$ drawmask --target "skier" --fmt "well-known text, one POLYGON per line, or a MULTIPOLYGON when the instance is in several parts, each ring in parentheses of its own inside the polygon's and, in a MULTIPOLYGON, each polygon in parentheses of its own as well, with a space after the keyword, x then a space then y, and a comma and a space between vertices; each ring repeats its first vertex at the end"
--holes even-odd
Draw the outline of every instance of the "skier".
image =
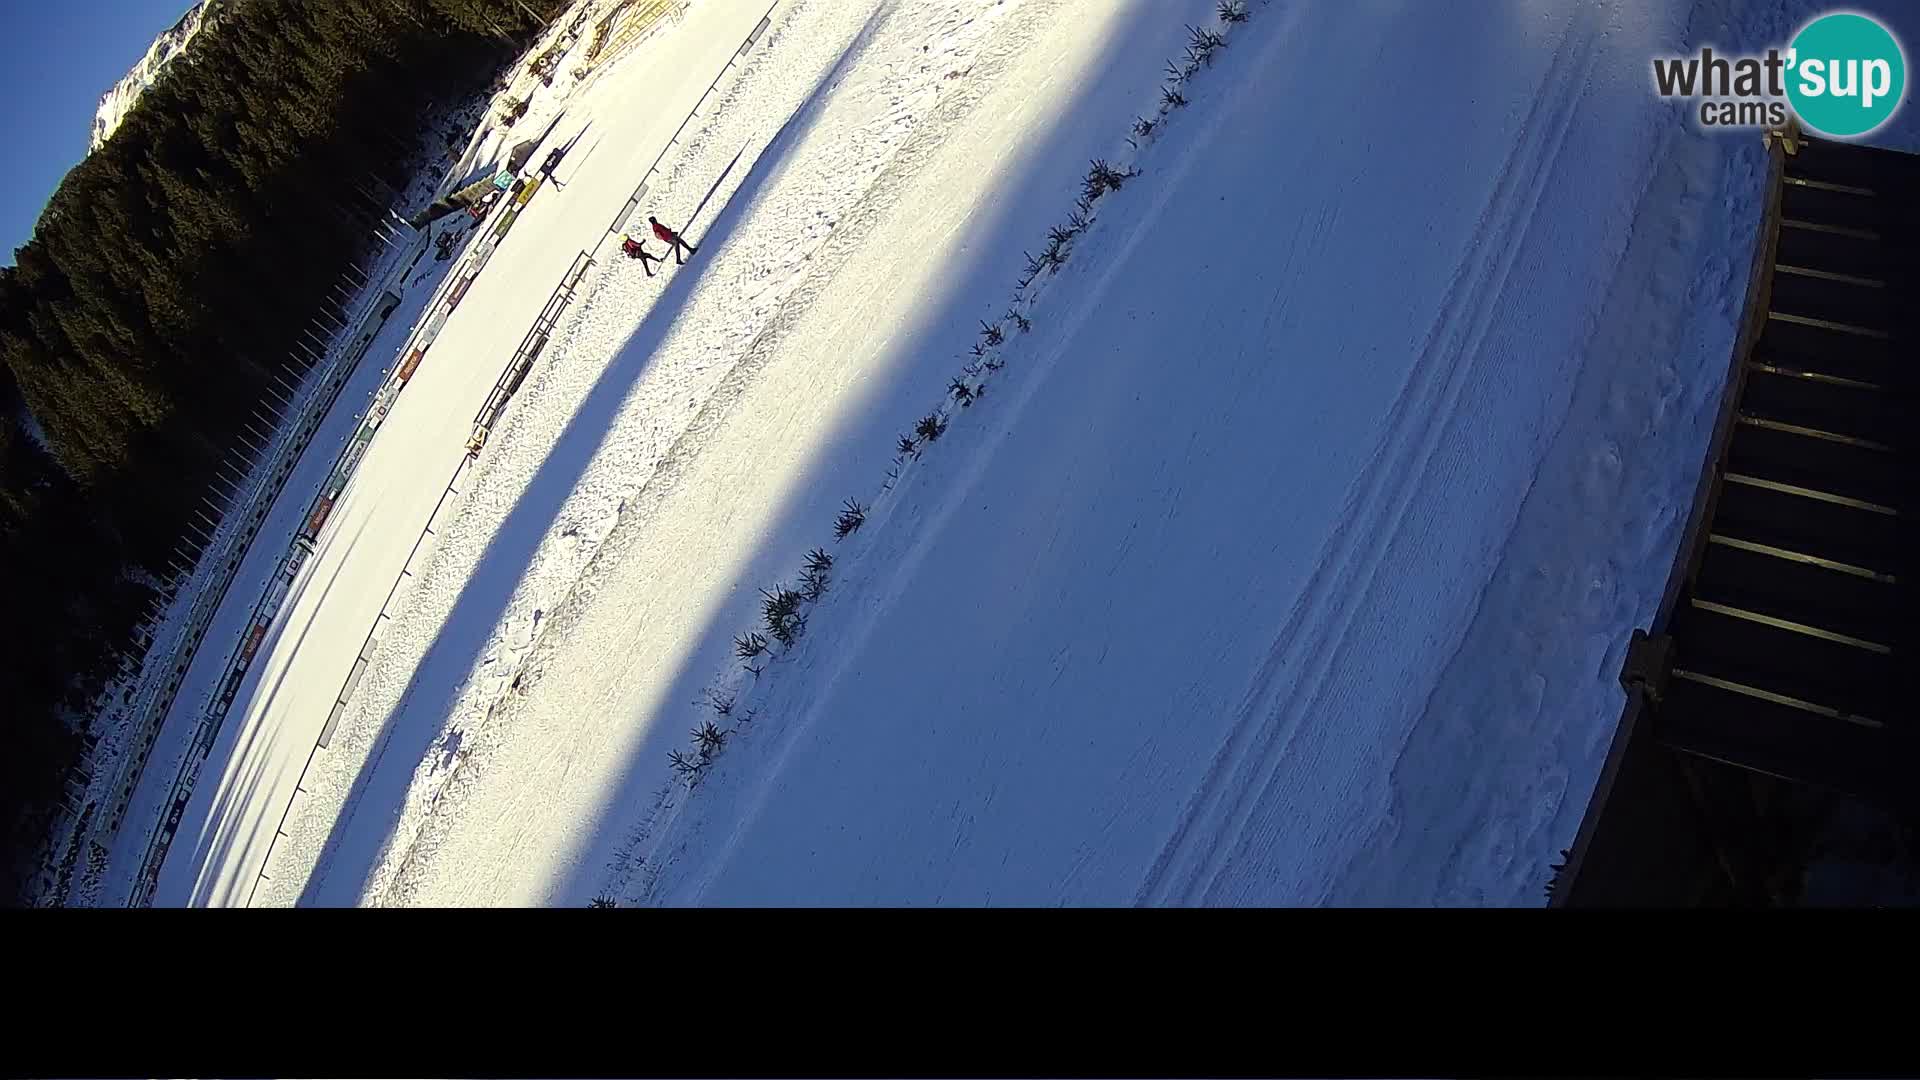
POLYGON ((567 147, 561 146, 553 149, 545 159, 537 171, 537 175, 544 181, 549 183, 557 190, 564 190, 564 185, 553 176, 553 172, 567 152, 567 147))
POLYGON ((652 262, 664 262, 663 258, 652 257, 646 250, 643 242, 639 241, 627 234, 623 233, 621 246, 624 253, 630 258, 636 258, 642 261, 644 269, 649 277, 655 276, 650 266, 652 262))
POLYGON ((685 260, 681 258, 680 252, 683 247, 689 256, 697 254, 697 248, 685 241, 677 232, 657 221, 651 214, 648 219, 655 237, 668 245, 675 255, 677 265, 683 265, 685 260))

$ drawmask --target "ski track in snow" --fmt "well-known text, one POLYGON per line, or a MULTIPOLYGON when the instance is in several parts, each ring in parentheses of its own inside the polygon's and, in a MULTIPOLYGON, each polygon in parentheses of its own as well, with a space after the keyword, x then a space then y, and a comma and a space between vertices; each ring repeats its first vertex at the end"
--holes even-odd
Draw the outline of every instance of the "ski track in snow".
MULTIPOLYGON (((1249 819, 1271 793, 1294 731, 1310 715, 1324 715, 1334 658, 1369 642, 1353 640, 1356 615, 1373 609, 1383 585, 1380 575, 1395 536, 1427 534, 1432 522, 1406 519, 1417 492, 1423 486, 1457 482, 1457 475, 1434 475, 1434 459, 1460 405, 1503 297, 1593 68, 1596 31, 1585 24, 1589 9, 1582 9, 1568 28, 1516 139, 1437 319, 1388 420, 1388 439, 1379 446, 1340 515, 1337 530, 1317 561, 1315 573, 1236 714, 1225 745, 1143 886, 1139 899, 1150 904, 1202 901, 1237 848, 1245 846, 1249 819)), ((1322 782, 1353 779, 1320 773, 1322 782)))

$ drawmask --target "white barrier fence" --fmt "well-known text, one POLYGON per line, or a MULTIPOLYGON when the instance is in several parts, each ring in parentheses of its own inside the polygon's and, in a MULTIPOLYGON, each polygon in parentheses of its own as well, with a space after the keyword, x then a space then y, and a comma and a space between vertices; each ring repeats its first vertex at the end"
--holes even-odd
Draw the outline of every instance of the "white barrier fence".
POLYGON ((405 279, 426 249, 425 236, 392 264, 396 269, 365 287, 361 312, 349 318, 356 330, 336 337, 315 361, 319 374, 306 382, 308 392, 288 404, 287 414, 294 418, 292 436, 264 445, 268 458, 249 471, 256 481, 242 489, 236 486, 237 499, 226 508, 226 519, 240 522, 228 534, 222 551, 217 552, 213 578, 199 591, 167 656, 171 669, 140 708, 134 744, 129 746, 108 795, 112 809, 98 821, 99 836, 89 842, 110 846, 112 837, 122 825, 132 796, 165 719, 172 706, 193 657, 238 572, 241 561, 308 444, 393 307, 387 301, 396 283, 405 279))
POLYGON ((261 882, 271 880, 267 870, 291 812, 315 758, 327 748, 354 693, 369 666, 384 628, 391 622, 393 601, 405 580, 415 574, 428 553, 426 549, 451 500, 460 493, 460 485, 472 467, 485 440, 486 426, 497 422, 513 392, 518 389, 577 290, 577 286, 594 260, 584 251, 576 259, 501 374, 491 395, 476 418, 476 443, 469 443, 467 454, 460 459, 385 599, 330 709, 327 721, 302 767, 296 786, 296 800, 291 800, 278 822, 260 871, 248 892, 249 906, 261 882))
POLYGON ((636 187, 608 227, 607 236, 617 235, 625 229, 632 214, 640 206, 661 163, 669 151, 678 144, 688 124, 699 115, 717 85, 742 57, 746 55, 771 24, 771 14, 781 0, 774 0, 753 29, 704 91, 694 106, 676 129, 672 136, 643 174, 636 187))
MULTIPOLYGON (((506 229, 498 228, 442 283, 426 317, 402 352, 404 359, 376 393, 353 437, 341 452, 322 489, 248 621, 248 629, 224 667, 215 698, 198 723, 186 760, 168 793, 166 818, 149 842, 130 902, 135 907, 150 903, 165 858, 203 766, 250 667, 313 544, 358 463, 401 390, 417 370, 427 349, 506 229)), ((281 487, 327 409, 321 408, 309 422, 305 436, 290 448, 281 476, 281 487)), ((341 385, 370 344, 373 333, 363 333, 351 353, 353 363, 343 365, 336 382, 341 385)), ((209 616, 226 594, 224 585, 209 607, 209 616)), ((232 558, 234 570, 245 552, 243 545, 232 558)), ((338 395, 337 383, 325 402, 329 408, 338 395)), ((258 512, 263 520, 271 499, 258 512)), ((400 279, 417 263, 417 254, 400 279)), ((422 252, 429 238, 423 231, 422 252)))

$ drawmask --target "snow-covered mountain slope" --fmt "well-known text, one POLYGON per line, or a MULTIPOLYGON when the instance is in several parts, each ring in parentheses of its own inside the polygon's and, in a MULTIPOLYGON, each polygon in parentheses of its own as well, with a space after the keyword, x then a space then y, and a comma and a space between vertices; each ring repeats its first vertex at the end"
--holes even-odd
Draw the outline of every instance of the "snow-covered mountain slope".
POLYGON ((172 26, 157 37, 139 62, 111 89, 102 96, 93 123, 90 150, 99 148, 113 133, 143 93, 152 86, 166 66, 184 52, 204 24, 209 11, 222 0, 200 0, 172 26))

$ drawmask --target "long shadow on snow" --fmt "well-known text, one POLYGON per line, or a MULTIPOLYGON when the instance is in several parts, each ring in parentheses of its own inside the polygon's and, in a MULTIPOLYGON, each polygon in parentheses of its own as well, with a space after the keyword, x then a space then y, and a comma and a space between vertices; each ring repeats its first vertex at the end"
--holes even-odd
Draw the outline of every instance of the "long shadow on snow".
MULTIPOLYGON (((201 905, 213 899, 209 866, 222 867, 237 839, 240 822, 228 818, 234 806, 249 806, 266 770, 267 759, 255 760, 243 779, 234 772, 268 732, 257 722, 220 761, 220 788, 191 850, 199 868, 188 903, 201 905)), ((441 289, 458 260, 450 259, 422 272, 419 282, 437 273, 441 279, 430 289, 407 286, 411 298, 399 307, 377 334, 359 364, 369 365, 373 356, 380 355, 379 378, 353 391, 362 397, 355 411, 361 417, 395 365, 421 317, 441 296, 441 289)), ((276 654, 288 628, 284 617, 277 619, 257 651, 252 672, 237 689, 226 723, 238 723, 248 714, 263 715, 270 710, 291 665, 284 665, 270 687, 262 688, 266 661, 276 654)), ((302 453, 296 472, 304 472, 316 461, 326 468, 314 480, 314 490, 330 473, 335 459, 360 425, 357 421, 331 442, 312 441, 302 453)), ((306 591, 320 583, 317 575, 309 573, 283 598, 282 615, 298 610, 306 591)), ((311 494, 291 483, 274 502, 276 515, 282 499, 293 498, 303 506, 311 494)), ((337 498, 337 507, 345 508, 363 478, 356 474, 337 498)), ((344 568, 367 525, 364 520, 350 540, 339 565, 344 568)), ((319 607, 323 608, 337 578, 337 572, 323 583, 319 607)), ((312 622, 301 628, 288 657, 300 651, 312 622)), ((177 836, 167 858, 188 854, 177 836)), ((343 541, 323 532, 320 541, 323 550, 343 541)), ((356 370, 348 379, 351 386, 374 372, 356 370)), ((223 662, 233 649, 229 645, 218 653, 223 662)), ((233 887, 252 889, 251 878, 233 887)), ((348 404, 344 397, 334 408, 348 404)), ((172 808, 162 807, 163 818, 172 808)))
MULTIPOLYGON (((271 520, 278 520, 285 502, 293 500, 303 505, 332 469, 333 462, 359 424, 358 420, 400 357, 400 353, 427 310, 441 297, 440 288, 459 261, 454 257, 444 261, 434 260, 399 280, 404 299, 376 333, 331 410, 353 409, 356 422, 330 441, 314 438, 300 453, 292 479, 272 503, 271 520), (317 466, 322 470, 305 484, 301 479, 317 466), (437 274, 439 279, 428 290, 420 287, 437 274)), ((177 834, 167 856, 168 862, 192 851, 197 859, 211 853, 222 859, 231 846, 232 823, 225 821, 237 789, 246 791, 248 799, 258 785, 263 766, 257 762, 244 779, 234 776, 234 762, 243 760, 263 733, 256 727, 219 761, 221 789, 206 821, 190 846, 177 834)), ((231 643, 204 642, 193 663, 218 662, 224 671, 225 662, 247 630, 243 627, 231 643)), ((258 666, 254 677, 242 682, 231 705, 229 722, 240 722, 235 713, 245 714, 260 691, 258 666)), ((287 628, 279 619, 262 642, 256 656, 256 665, 275 654, 287 628)), ((201 860, 190 902, 199 904, 208 898, 206 863, 201 860)), ((282 612, 293 611, 315 579, 309 574, 283 601, 282 612)), ((183 722, 197 724, 202 713, 196 711, 183 722)), ((468 230, 462 241, 469 244, 478 231, 468 230)), ((203 767, 203 774, 216 767, 212 756, 203 767)), ((163 804, 158 813, 163 822, 171 807, 163 804)), ((216 698, 221 688, 216 683, 210 690, 216 698)), ((294 648, 305 639, 304 628, 294 648)), ((350 493, 357 479, 349 481, 350 493)), ((279 689, 277 681, 269 697, 279 689)))
POLYGON ((299 901, 300 905, 351 904, 361 894, 398 820, 418 762, 424 760, 454 704, 455 692, 475 665, 544 538, 600 448, 625 399, 660 348, 710 261, 723 249, 765 185, 816 122, 824 98, 871 39, 889 5, 877 11, 770 142, 710 229, 697 238, 702 255, 674 272, 661 295, 591 389, 486 549, 394 710, 383 723, 376 747, 360 770, 299 901), (380 772, 381 762, 389 756, 408 767, 380 772))
MULTIPOLYGON (((249 806, 270 762, 271 756, 253 757, 254 746, 270 734, 263 723, 253 723, 222 758, 223 768, 206 818, 190 847, 183 845, 184 834, 176 834, 167 859, 191 855, 198 870, 186 903, 199 906, 213 900, 214 880, 209 870, 225 867, 229 852, 248 830, 232 814, 234 808, 249 806), (244 777, 236 771, 245 768, 244 777)), ((237 691, 226 722, 244 722, 245 715, 263 716, 272 710, 289 666, 284 664, 268 686, 264 659, 275 655, 289 628, 285 619, 278 619, 257 650, 255 663, 237 691)), ((283 611, 294 611, 307 590, 319 584, 323 606, 337 579, 337 571, 322 583, 311 574, 283 600, 283 611)), ((311 619, 300 630, 288 655, 298 652, 312 626, 311 619)), ((364 522, 347 544, 346 559, 350 557, 366 526, 364 522)), ((171 806, 162 806, 162 818, 171 812, 171 806)))
MULTIPOLYGON (((570 876, 553 893, 556 903, 582 904, 598 892, 632 828, 669 783, 668 751, 689 749, 687 728, 716 717, 696 703, 716 676, 734 671, 733 638, 756 625, 757 589, 794 580, 810 547, 833 549, 832 523, 843 499, 870 499, 885 476, 895 440, 940 399, 948 379, 960 372, 982 321, 999 322, 1023 265, 1022 252, 1044 247, 1047 229, 1065 220, 1091 158, 1108 156, 1159 83, 1161 64, 1185 44, 1184 22, 1203 22, 1211 14, 1211 4, 1168 5, 1161 0, 1138 0, 1128 7, 1102 55, 1091 62, 1050 129, 1023 143, 1005 167, 1007 175, 985 210, 966 222, 967 242, 943 269, 940 297, 927 297, 919 319, 890 340, 888 366, 850 406, 761 531, 763 538, 730 587, 714 594, 746 597, 745 603, 719 604, 662 696, 661 711, 631 719, 639 731, 622 777, 597 815, 588 848, 575 853, 570 876)), ((992 422, 997 398, 990 392, 973 408, 954 415, 956 427, 992 422)), ((1021 361, 1020 333, 1008 325, 1009 375, 1021 361)), ((969 449, 940 442, 926 449, 929 458, 969 449)), ((1036 324, 1057 316, 1042 300, 1032 314, 1036 324)), ((673 799, 724 795, 679 789, 673 799)), ((1103 208, 1103 215, 1126 215, 1123 201, 1103 208)), ((818 618, 845 618, 853 612, 822 610, 818 618)), ((777 660, 763 678, 785 678, 777 660)), ((771 764, 758 752, 747 768, 771 764)), ((1180 115, 1175 122, 1197 124, 1202 117, 1180 115)), ((913 213, 902 203, 887 214, 913 213)))
MULTIPOLYGON (((1055 130, 1027 151, 1027 174, 1001 191, 993 219, 968 223, 973 238, 965 260, 952 265, 944 304, 891 348, 895 356, 889 374, 832 434, 764 532, 767 538, 732 583, 733 594, 752 597, 757 588, 792 581, 808 547, 832 546, 830 523, 841 499, 851 496, 866 500, 872 493, 890 456, 887 448, 938 395, 946 377, 957 372, 978 317, 993 320, 1018 270, 1018 250, 1036 247, 1071 204, 1074 184, 1088 157, 1106 152, 1131 113, 1093 100, 1093 93, 1121 68, 1127 40, 1152 18, 1170 24, 1205 19, 1204 9, 1145 11, 1142 3, 1126 33, 1116 35, 1116 49, 1080 87, 1080 98, 1055 130), (1049 158, 1066 164, 1050 168, 1049 158)), ((599 891, 632 826, 670 779, 664 758, 670 749, 688 749, 687 727, 715 717, 694 703, 716 675, 730 669, 732 636, 755 627, 736 605, 721 605, 663 695, 661 711, 630 719, 640 729, 624 777, 598 815, 588 845, 572 862, 573 872, 555 893, 557 902, 580 904, 599 891)), ((1142 63, 1149 74, 1178 49, 1160 42, 1126 63, 1142 63)), ((763 747, 749 747, 742 769, 768 765, 763 747)), ((1127 195, 1103 209, 1103 216, 1128 213, 1127 195)), ((723 790, 687 795, 682 788, 673 798, 726 797, 723 790)), ((1052 315, 1044 301, 1034 313, 1036 324, 1052 315)), ((1194 126, 1202 117, 1180 114, 1174 122, 1194 126)), ((996 399, 989 394, 975 410, 992 410, 996 399)), ((820 618, 844 617, 851 612, 827 610, 820 618)), ((955 426, 977 422, 963 411, 955 426)), ((1151 171, 1157 162, 1149 154, 1144 167, 1151 171)), ((936 444, 929 457, 950 450, 936 444)), ((782 678, 777 664, 766 677, 782 678)), ((1278 12, 1262 12, 1255 18, 1274 18, 1278 12)), ((1121 104, 1136 102, 1122 91, 1121 104)), ((1007 372, 1021 362, 1016 353, 1007 372)))

